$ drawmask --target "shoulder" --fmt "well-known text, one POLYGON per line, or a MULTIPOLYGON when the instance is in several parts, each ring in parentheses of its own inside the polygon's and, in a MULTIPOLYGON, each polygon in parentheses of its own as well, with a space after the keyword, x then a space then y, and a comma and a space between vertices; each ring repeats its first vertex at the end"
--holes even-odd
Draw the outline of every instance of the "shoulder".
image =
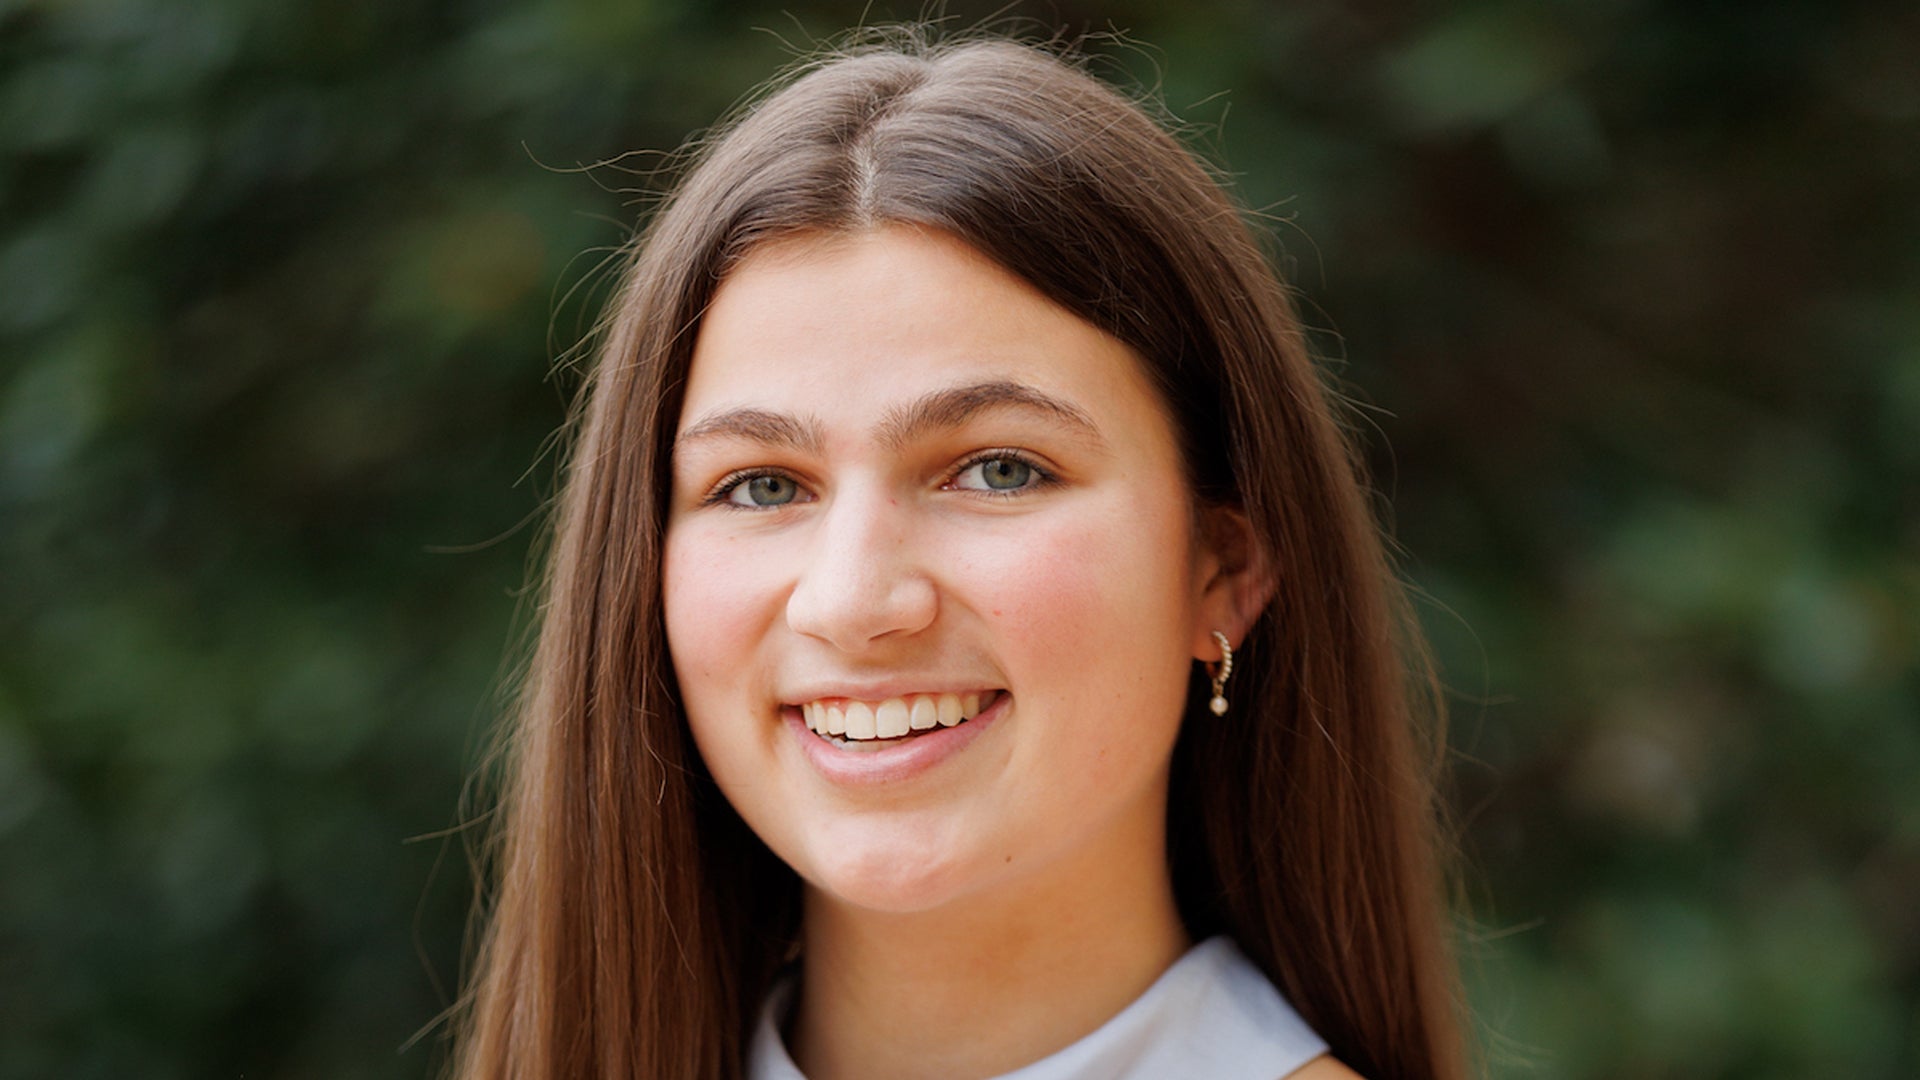
POLYGON ((1285 1077, 1284 1080, 1362 1080, 1357 1074, 1329 1054, 1323 1054, 1285 1077))

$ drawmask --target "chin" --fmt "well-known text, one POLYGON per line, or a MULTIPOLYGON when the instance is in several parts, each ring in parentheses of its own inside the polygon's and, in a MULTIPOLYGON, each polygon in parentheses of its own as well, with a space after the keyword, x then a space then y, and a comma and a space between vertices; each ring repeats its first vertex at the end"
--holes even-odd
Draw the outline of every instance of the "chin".
POLYGON ((803 875, 811 891, 834 904, 871 912, 907 915, 936 910, 966 895, 980 884, 978 872, 971 872, 964 861, 939 856, 920 845, 874 845, 842 849, 818 861, 803 875))

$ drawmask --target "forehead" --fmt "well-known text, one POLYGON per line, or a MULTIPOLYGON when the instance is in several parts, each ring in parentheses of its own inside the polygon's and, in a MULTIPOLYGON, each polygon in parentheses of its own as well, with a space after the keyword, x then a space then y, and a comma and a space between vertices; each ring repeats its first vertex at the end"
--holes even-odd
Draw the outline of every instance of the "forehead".
POLYGON ((763 246, 746 257, 721 284, 701 321, 680 419, 682 433, 716 411, 754 407, 805 414, 837 427, 849 419, 871 418, 943 389, 987 383, 1020 384, 1080 408, 1101 428, 1132 436, 1167 428, 1165 410, 1132 349, 1063 308, 968 245, 936 230, 891 226, 853 233, 811 234, 763 246))

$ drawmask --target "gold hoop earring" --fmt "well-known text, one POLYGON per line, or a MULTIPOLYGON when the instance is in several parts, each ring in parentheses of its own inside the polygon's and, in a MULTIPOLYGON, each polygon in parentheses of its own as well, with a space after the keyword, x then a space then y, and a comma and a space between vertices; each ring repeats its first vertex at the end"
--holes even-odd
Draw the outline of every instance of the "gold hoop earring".
POLYGON ((1212 696, 1209 707, 1215 716, 1223 716, 1228 712, 1229 704, 1224 692, 1226 684, 1232 672, 1233 658, 1233 651, 1226 637, 1222 632, 1216 630, 1211 632, 1221 651, 1221 659, 1212 671, 1212 696))

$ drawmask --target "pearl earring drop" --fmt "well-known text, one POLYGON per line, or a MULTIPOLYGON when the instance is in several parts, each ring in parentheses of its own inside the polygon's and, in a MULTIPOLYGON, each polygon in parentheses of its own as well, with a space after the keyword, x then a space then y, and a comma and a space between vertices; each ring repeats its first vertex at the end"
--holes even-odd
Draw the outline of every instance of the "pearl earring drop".
POLYGON ((1216 630, 1211 632, 1221 651, 1221 658, 1212 676, 1212 687, 1213 693, 1210 703, 1210 708, 1215 716, 1224 716, 1230 706, 1224 693, 1225 685, 1232 672, 1233 651, 1226 637, 1222 632, 1216 630))

